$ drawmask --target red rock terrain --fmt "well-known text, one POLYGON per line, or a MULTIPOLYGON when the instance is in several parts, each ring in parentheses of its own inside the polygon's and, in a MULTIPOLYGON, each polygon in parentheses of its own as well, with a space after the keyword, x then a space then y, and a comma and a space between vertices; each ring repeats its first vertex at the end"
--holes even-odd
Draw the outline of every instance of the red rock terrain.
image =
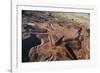
MULTIPOLYGON (((41 13, 40 11, 40 15, 42 19, 41 19, 37 21, 31 23, 35 25, 32 25, 32 28, 36 28, 33 30, 28 32, 28 33, 36 35, 41 41, 41 44, 37 45, 38 46, 34 46, 29 50, 28 57, 30 62, 49 61, 55 61, 72 60, 79 60, 84 59, 82 60, 89 59, 90 59, 90 43, 89 36, 90 38, 89 33, 89 18, 81 17, 79 14, 79 16, 71 14, 64 15, 66 14, 62 13, 51 13, 52 17, 50 16, 48 16, 44 14, 42 18, 41 13), (48 19, 44 21, 44 18, 46 18, 48 19), (42 29, 41 32, 39 31, 38 30, 41 29, 42 29), (45 33, 44 30, 47 30, 45 33), (39 29, 37 30, 35 29, 39 29), (36 32, 33 32, 34 31, 36 32)), ((23 32, 23 36, 25 33, 27 32, 23 32)), ((23 38, 25 38, 24 35, 23 38)))

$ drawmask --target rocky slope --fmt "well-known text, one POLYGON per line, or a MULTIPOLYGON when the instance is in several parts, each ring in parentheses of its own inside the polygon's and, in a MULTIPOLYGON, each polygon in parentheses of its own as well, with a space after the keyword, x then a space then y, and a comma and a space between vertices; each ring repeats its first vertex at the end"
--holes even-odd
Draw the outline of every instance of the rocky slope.
MULTIPOLYGON (((87 13, 68 13, 60 12, 38 11, 23 11, 22 14, 22 23, 23 33, 22 31, 23 38, 22 36, 23 40, 29 39, 28 38, 33 36, 30 35, 35 35, 35 37, 41 41, 41 42, 35 45, 34 45, 37 40, 31 43, 33 43, 30 48, 25 48, 29 50, 29 51, 26 52, 28 53, 27 55, 23 54, 22 56, 24 57, 23 59, 27 57, 30 60, 27 60, 31 62, 44 61, 51 61, 68 60, 74 60, 89 59, 90 57, 90 53, 89 32, 90 31, 89 24, 89 14, 87 13), (29 35, 24 35, 27 34, 29 35)), ((24 48, 22 47, 23 52, 26 49, 24 48)), ((25 45, 29 46, 28 44, 25 45)), ((27 62, 25 61, 24 61, 22 62, 27 62)), ((34 39, 33 37, 32 39, 34 39)))

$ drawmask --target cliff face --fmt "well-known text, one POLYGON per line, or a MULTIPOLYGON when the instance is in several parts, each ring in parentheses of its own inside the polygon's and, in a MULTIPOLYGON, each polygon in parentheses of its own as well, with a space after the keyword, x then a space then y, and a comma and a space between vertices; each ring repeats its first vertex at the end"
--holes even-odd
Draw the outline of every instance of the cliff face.
MULTIPOLYGON (((33 38, 29 41, 31 44, 31 46, 32 47, 27 48, 23 45, 22 49, 24 50, 22 52, 24 53, 25 48, 28 49, 27 54, 28 61, 32 62, 37 61, 35 62, 42 61, 53 61, 68 60, 72 60, 89 59, 90 57, 89 36, 90 38, 89 33, 89 14, 87 13, 70 13, 58 12, 40 11, 23 11, 22 14, 22 23, 23 33, 22 31, 23 38, 22 36, 23 40, 22 44, 26 42, 23 42, 33 35, 37 38, 33 38), (34 45, 37 41, 38 43, 35 45, 34 45), (23 35, 26 34, 28 35, 23 35), (40 44, 39 42, 40 40, 40 44), (32 41, 34 42, 31 42, 32 41)), ((25 54, 23 54, 23 59, 26 59, 25 54)), ((24 45, 29 46, 30 44, 28 43, 24 45)), ((24 60, 23 62, 25 62, 24 60)))

